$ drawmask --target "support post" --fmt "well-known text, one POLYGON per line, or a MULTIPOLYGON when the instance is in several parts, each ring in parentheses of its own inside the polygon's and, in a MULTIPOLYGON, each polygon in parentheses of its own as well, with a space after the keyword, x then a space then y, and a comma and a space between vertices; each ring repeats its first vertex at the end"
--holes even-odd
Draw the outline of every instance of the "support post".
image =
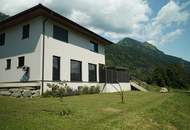
POLYGON ((43 36, 42 47, 42 89, 40 90, 42 90, 41 94, 43 95, 44 89, 44 70, 45 66, 44 68, 45 56, 45 25, 48 19, 46 17, 43 21, 42 25, 43 23, 42 27, 43 26, 42 32, 43 30, 42 34, 43 32, 43 36))

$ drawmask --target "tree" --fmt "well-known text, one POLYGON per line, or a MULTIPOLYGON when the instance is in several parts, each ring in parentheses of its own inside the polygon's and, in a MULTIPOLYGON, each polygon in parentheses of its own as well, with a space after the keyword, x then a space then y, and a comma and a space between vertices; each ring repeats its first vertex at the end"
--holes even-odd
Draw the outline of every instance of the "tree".
POLYGON ((167 77, 163 75, 165 74, 163 69, 160 67, 156 67, 154 71, 153 72, 153 83, 155 83, 159 86, 162 87, 166 86, 164 77, 167 77))
POLYGON ((169 90, 169 87, 178 88, 187 88, 188 80, 187 75, 185 71, 183 66, 180 64, 170 64, 164 67, 157 66, 154 70, 152 76, 152 80, 149 79, 148 81, 151 83, 155 83, 159 86, 162 87, 167 86, 169 90))

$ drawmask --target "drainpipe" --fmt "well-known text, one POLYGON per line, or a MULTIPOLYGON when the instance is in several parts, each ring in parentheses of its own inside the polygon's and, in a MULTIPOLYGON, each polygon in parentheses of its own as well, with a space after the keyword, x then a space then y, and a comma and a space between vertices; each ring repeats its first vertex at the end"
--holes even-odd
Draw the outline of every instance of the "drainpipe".
POLYGON ((46 18, 44 19, 42 25, 43 23, 43 30, 42 28, 43 33, 43 37, 42 46, 42 93, 41 93, 43 96, 44 88, 44 69, 45 55, 45 25, 48 19, 49 18, 46 18))

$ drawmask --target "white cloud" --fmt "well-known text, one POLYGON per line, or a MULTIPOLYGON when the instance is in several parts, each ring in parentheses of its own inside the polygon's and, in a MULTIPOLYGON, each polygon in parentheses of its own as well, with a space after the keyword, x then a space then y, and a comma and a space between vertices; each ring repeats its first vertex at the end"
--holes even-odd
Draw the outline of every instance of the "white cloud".
POLYGON ((159 44, 159 43, 163 44, 168 42, 173 37, 178 35, 181 29, 179 27, 186 23, 190 16, 189 12, 185 10, 190 4, 189 2, 185 2, 180 5, 173 1, 169 1, 166 5, 162 7, 155 17, 152 18, 151 13, 152 15, 152 10, 147 1, 149 0, 95 0, 97 1, 91 0, 45 0, 17 0, 16 3, 20 3, 15 6, 15 0, 0 0, 1 4, 0 7, 0 11, 4 12, 8 14, 12 15, 23 10, 31 7, 40 3, 44 4, 54 10, 60 13, 76 22, 105 37, 113 41, 117 41, 127 36, 143 41, 151 41, 155 44, 159 44))
MULTIPOLYGON (((96 28, 96 30, 101 30, 103 36, 108 36, 112 40, 120 40, 118 39, 122 37, 120 36, 116 36, 116 35, 127 34, 138 31, 141 29, 142 23, 148 22, 149 20, 149 15, 151 14, 151 10, 146 1, 142 0, 95 0, 97 1, 91 0, 63 0, 65 1, 59 0, 54 1, 48 0, 17 0, 17 5, 16 7, 12 0, 0 0, 2 4, 0 6, 0 11, 7 13, 12 15, 20 11, 28 8, 39 3, 42 3, 55 10, 69 18, 84 26, 91 28, 96 28), (117 37, 119 38, 114 38, 117 37)), ((125 37, 124 35, 122 36, 125 37)))
POLYGON ((162 44, 171 42, 179 36, 182 32, 181 26, 185 24, 188 20, 190 16, 190 14, 188 11, 184 10, 189 4, 189 2, 183 3, 181 6, 174 2, 175 1, 171 1, 161 8, 156 17, 152 18, 151 22, 148 23, 148 26, 146 31, 148 35, 146 35, 145 39, 149 39, 148 40, 156 43, 153 44, 162 44), (169 30, 171 31, 168 31, 169 30))
POLYGON ((24 10, 40 3, 48 4, 52 2, 52 0, 0 0, 0 11, 4 12, 5 13, 10 15, 14 15, 14 14, 24 10))
POLYGON ((88 25, 91 21, 91 16, 88 15, 84 12, 79 11, 75 10, 72 10, 72 12, 70 16, 70 19, 74 21, 83 25, 88 25))
POLYGON ((176 37, 181 35, 183 30, 179 29, 178 29, 174 31, 166 34, 167 35, 163 35, 160 39, 160 44, 164 44, 176 39, 176 37))
MULTIPOLYGON (((80 0, 80 3, 75 1, 76 5, 72 5, 71 8, 72 11, 68 11, 71 13, 68 13, 68 18, 72 18, 74 14, 72 7, 75 11, 79 11, 85 13, 86 16, 90 16, 91 20, 86 21, 85 25, 97 28, 102 29, 107 33, 107 32, 114 33, 128 33, 133 31, 134 30, 138 30, 142 22, 147 22, 149 19, 148 15, 151 11, 147 3, 142 0, 132 0, 134 1, 128 0, 106 0, 108 1, 97 0, 96 2, 87 0, 80 0)), ((84 22, 83 19, 79 18, 76 20, 75 18, 75 21, 79 22, 81 24, 84 22)), ((72 3, 68 2, 67 3, 66 5, 70 5, 72 3)))
POLYGON ((161 25, 169 26, 174 23, 181 24, 187 21, 188 17, 189 17, 189 13, 185 11, 180 11, 183 9, 173 1, 170 1, 170 2, 163 7, 162 7, 157 16, 154 20, 153 25, 156 25, 154 26, 158 25, 163 24, 161 25))

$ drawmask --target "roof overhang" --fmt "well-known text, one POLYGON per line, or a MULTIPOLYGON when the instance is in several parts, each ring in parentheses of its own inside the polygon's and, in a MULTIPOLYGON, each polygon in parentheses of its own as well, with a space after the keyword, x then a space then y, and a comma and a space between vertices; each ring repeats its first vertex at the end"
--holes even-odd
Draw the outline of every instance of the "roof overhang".
POLYGON ((23 22, 34 18, 35 17, 39 16, 43 16, 47 18, 57 22, 67 27, 84 35, 90 37, 90 39, 95 41, 100 44, 109 45, 107 44, 112 44, 114 43, 110 41, 91 31, 74 22, 59 14, 55 12, 40 4, 38 5, 20 13, 9 18, 5 20, 0 22, 0 30, 5 30, 3 29, 9 28, 23 22))

